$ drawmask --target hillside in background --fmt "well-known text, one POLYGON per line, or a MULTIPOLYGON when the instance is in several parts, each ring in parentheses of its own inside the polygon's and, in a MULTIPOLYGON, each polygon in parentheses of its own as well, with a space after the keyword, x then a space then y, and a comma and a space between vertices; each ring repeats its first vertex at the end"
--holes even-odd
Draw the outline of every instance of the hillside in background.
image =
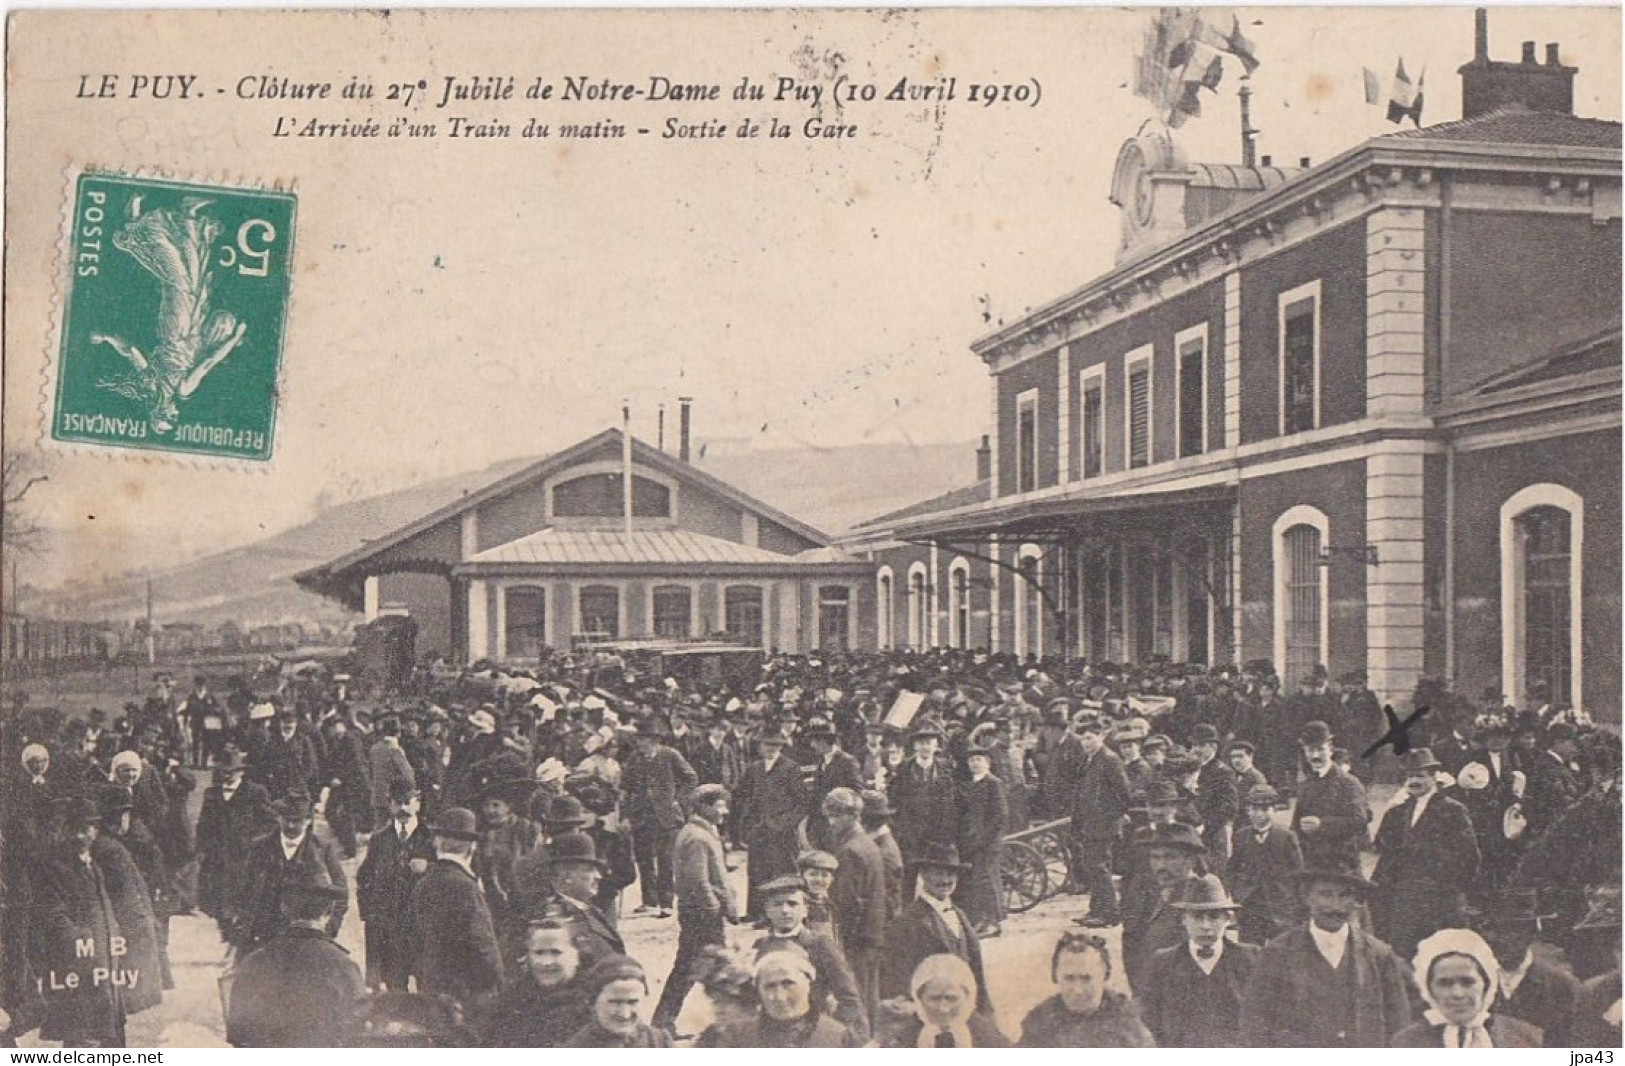
MULTIPOLYGON (((291 575, 346 553, 535 461, 529 456, 407 489, 330 507, 312 521, 250 544, 152 572, 156 621, 189 621, 211 627, 232 620, 245 627, 291 620, 338 625, 351 616, 342 607, 295 587, 291 575)), ((713 453, 694 465, 824 532, 839 534, 855 523, 964 485, 974 478, 974 442, 944 445, 866 445, 827 449, 783 449, 713 453)), ((145 614, 146 574, 132 574, 92 585, 71 583, 22 605, 29 612, 48 597, 51 616, 84 620, 131 620, 145 614)))

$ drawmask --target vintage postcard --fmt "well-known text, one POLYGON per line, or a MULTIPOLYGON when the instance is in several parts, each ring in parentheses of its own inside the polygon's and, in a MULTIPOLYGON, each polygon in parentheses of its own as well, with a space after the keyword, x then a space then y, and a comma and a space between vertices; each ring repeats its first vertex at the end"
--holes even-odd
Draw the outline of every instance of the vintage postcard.
POLYGON ((0 684, 0 1045, 23 1048, 424 1047, 1546 1047, 1605 1063, 1620 1044, 1621 18, 1618 7, 13 11, 6 24, 2 675, 0 684))

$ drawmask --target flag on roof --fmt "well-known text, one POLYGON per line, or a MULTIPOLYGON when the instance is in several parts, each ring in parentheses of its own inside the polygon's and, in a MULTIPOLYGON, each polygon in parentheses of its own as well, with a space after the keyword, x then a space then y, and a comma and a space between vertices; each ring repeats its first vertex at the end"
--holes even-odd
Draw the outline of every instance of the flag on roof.
POLYGON ((1362 68, 1364 84, 1365 102, 1369 105, 1378 105, 1381 101, 1380 79, 1376 72, 1368 68, 1362 68))
POLYGON ((1402 57, 1398 62, 1389 98, 1387 116, 1389 122, 1399 124, 1409 117, 1419 127, 1422 102, 1422 77, 1414 85, 1404 67, 1402 57))

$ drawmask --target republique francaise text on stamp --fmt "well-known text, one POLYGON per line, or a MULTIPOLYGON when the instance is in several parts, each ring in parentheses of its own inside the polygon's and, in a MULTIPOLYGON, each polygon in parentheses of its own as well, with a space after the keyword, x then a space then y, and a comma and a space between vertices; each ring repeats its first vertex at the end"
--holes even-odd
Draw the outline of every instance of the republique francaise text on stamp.
POLYGON ((289 191, 204 185, 100 173, 80 175, 73 195, 73 230, 50 434, 58 442, 196 454, 217 458, 263 461, 271 459, 290 280, 296 200, 289 191))

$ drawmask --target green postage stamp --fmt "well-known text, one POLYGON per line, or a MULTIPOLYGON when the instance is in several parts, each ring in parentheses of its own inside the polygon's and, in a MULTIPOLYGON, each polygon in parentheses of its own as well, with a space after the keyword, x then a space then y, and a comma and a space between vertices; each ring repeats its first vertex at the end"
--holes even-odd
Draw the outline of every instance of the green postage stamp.
POLYGON ((77 180, 50 436, 59 442, 202 455, 221 459, 265 461, 272 457, 290 280, 296 201, 289 191, 193 184, 106 173, 83 173, 77 180))

